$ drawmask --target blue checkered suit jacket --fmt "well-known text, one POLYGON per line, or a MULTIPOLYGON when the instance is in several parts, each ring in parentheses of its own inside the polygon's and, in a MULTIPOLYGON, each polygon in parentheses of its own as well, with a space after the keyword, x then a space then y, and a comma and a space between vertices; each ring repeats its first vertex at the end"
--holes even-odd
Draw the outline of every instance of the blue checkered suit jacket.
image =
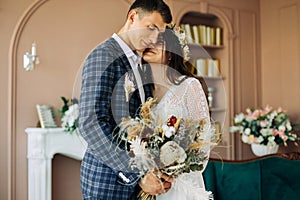
MULTIPOLYGON (((82 192, 84 198, 91 197, 101 200, 117 200, 136 199, 130 197, 137 195, 132 193, 134 192, 138 182, 137 172, 132 171, 129 167, 129 157, 123 146, 117 146, 113 141, 113 134, 117 124, 121 121, 122 117, 135 116, 141 103, 139 93, 137 89, 131 94, 130 100, 126 102, 124 86, 124 76, 126 73, 133 75, 129 61, 119 45, 113 38, 109 38, 93 50, 86 60, 84 66, 82 76, 82 84, 80 100, 80 109, 79 128, 82 135, 89 145, 82 161, 80 175, 82 192)), ((146 98, 151 96, 151 91, 150 86, 144 85, 145 94, 146 98)), ((137 85, 134 79, 134 75, 129 77, 133 77, 134 84, 137 85)))

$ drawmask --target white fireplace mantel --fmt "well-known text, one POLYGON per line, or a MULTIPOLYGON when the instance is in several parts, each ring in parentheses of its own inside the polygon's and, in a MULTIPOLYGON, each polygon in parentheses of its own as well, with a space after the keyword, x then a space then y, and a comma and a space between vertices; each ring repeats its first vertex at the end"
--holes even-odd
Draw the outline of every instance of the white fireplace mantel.
POLYGON ((28 200, 51 200, 52 178, 52 159, 55 154, 61 154, 74 159, 78 160, 82 160, 85 151, 87 147, 87 144, 83 138, 76 132, 72 133, 68 133, 64 132, 62 128, 28 128, 24 131, 27 133, 27 148, 28 170, 28 200))

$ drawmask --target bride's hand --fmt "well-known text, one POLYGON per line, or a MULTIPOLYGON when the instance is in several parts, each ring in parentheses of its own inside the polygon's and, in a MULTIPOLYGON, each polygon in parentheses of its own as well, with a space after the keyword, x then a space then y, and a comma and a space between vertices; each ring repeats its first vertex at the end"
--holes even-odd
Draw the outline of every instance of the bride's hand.
POLYGON ((144 192, 149 194, 152 195, 162 194, 168 191, 171 187, 171 186, 173 179, 170 177, 164 174, 161 175, 160 178, 152 172, 148 172, 144 177, 139 183, 140 186, 144 192))

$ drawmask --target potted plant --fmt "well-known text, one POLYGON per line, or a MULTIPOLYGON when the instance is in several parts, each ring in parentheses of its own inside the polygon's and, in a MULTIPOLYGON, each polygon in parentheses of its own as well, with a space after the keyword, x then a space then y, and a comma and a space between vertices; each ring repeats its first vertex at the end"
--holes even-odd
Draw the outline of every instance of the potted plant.
POLYGON ((251 144, 251 148, 254 154, 259 156, 272 153, 276 153, 278 149, 278 145, 282 145, 287 146, 287 141, 294 141, 296 146, 297 145, 296 141, 299 139, 295 132, 295 128, 296 124, 291 124, 290 119, 286 112, 282 108, 274 109, 268 105, 263 109, 246 109, 246 113, 240 113, 235 116, 233 121, 234 125, 230 127, 230 132, 237 132, 241 134, 241 138, 244 143, 251 144))

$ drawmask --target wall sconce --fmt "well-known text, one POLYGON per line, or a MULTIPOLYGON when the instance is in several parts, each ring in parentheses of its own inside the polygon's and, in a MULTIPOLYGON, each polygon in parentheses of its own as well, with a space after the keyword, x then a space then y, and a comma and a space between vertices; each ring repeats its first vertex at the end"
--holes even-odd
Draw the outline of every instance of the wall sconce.
POLYGON ((23 60, 23 62, 24 66, 23 66, 26 71, 32 71, 34 69, 35 65, 35 64, 39 64, 39 59, 37 55, 36 54, 36 44, 34 43, 32 43, 32 46, 31 53, 26 52, 24 55, 23 60))

